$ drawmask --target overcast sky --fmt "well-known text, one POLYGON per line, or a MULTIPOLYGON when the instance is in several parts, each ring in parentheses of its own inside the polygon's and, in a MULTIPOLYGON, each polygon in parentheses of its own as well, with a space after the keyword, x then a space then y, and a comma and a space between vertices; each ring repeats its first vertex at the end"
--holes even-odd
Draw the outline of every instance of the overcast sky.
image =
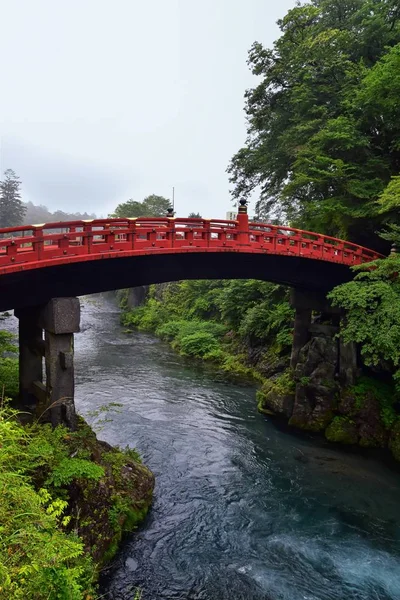
POLYGON ((177 216, 185 216, 192 210, 206 217, 222 217, 232 207, 226 168, 231 157, 243 144, 245 138, 244 91, 255 82, 246 64, 248 50, 256 39, 269 47, 280 33, 275 22, 295 5, 295 0, 37 0, 0 0, 0 73, 2 85, 0 97, 0 169, 13 168, 23 181, 23 199, 46 205, 52 210, 95 212, 99 216, 108 214, 119 202, 132 198, 139 200, 152 193, 170 197, 175 185, 177 216))

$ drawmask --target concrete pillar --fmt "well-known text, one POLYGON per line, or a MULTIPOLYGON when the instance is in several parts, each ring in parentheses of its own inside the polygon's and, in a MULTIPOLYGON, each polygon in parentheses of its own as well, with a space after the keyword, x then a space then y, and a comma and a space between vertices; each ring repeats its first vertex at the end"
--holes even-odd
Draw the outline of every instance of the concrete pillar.
POLYGON ((74 344, 73 334, 79 331, 80 317, 80 306, 78 298, 57 298, 50 301, 43 309, 40 316, 40 324, 45 331, 46 396, 46 403, 49 410, 53 426, 63 424, 72 429, 76 429, 76 417, 74 401, 74 368, 73 364, 74 344))
POLYGON ((15 314, 19 320, 19 408, 23 410, 36 404, 35 386, 38 387, 42 386, 43 378, 43 354, 44 350, 43 333, 42 328, 38 325, 40 311, 39 307, 16 309, 15 314))

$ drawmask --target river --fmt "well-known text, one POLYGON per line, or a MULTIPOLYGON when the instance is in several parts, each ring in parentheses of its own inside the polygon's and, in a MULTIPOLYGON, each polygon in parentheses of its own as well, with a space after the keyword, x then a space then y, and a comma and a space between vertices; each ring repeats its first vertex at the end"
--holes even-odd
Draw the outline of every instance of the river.
POLYGON ((82 299, 82 333, 76 336, 76 401, 79 412, 93 421, 90 412, 115 400, 123 406, 110 414, 98 436, 113 444, 136 447, 156 477, 154 505, 144 525, 126 540, 114 562, 102 577, 102 593, 108 600, 132 600, 135 588, 141 588, 143 600, 400 600, 400 474, 370 458, 345 452, 319 441, 282 430, 256 411, 255 388, 217 381, 211 373, 180 358, 164 343, 150 335, 140 333, 126 334, 119 324, 119 311, 110 298, 94 297, 82 299))

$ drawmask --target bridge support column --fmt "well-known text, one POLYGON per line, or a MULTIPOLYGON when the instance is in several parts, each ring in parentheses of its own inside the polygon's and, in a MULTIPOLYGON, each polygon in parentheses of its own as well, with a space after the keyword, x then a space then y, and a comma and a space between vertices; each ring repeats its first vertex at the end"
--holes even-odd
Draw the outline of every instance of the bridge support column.
POLYGON ((43 358, 44 350, 43 333, 42 329, 39 325, 40 308, 38 307, 15 310, 15 314, 19 320, 19 408, 23 410, 36 404, 37 398, 35 392, 35 387, 40 388, 43 384, 43 358))
MULTIPOLYGON (((294 333, 291 358, 291 367, 294 369, 298 363, 300 351, 311 338, 311 320, 312 311, 320 313, 322 322, 328 321, 330 325, 339 328, 341 313, 340 309, 332 306, 323 294, 309 291, 305 291, 297 289, 293 289, 291 293, 291 305, 296 311, 294 326, 294 333)), ((355 344, 344 344, 340 338, 338 345, 337 371, 341 384, 344 386, 353 385, 358 374, 357 361, 357 350, 355 344)))
POLYGON ((79 332, 80 316, 80 306, 78 298, 59 298, 50 300, 46 305, 16 311, 16 315, 19 319, 20 407, 28 405, 35 408, 42 413, 48 411, 53 426, 63 424, 73 430, 76 426, 76 417, 74 401, 74 367, 73 363, 74 347, 74 333, 79 332), (45 360, 45 386, 43 382, 43 355, 45 360))
POLYGON ((296 367, 299 357, 300 352, 303 347, 309 341, 310 335, 309 330, 311 323, 311 318, 312 310, 311 309, 296 308, 294 324, 293 338, 290 365, 293 369, 296 367))
POLYGON ((78 298, 58 298, 50 301, 44 308, 41 314, 41 324, 45 331, 45 355, 46 377, 46 404, 49 409, 53 426, 63 424, 73 430, 76 426, 76 417, 74 401, 74 366, 73 362, 74 352, 74 333, 79 332, 80 318, 80 306, 78 298))

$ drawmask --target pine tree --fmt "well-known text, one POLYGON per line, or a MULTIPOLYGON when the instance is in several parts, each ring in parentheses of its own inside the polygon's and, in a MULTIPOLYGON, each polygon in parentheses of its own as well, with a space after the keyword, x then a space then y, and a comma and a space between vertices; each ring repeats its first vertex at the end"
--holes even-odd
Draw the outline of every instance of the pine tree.
POLYGON ((4 179, 0 183, 0 228, 17 226, 22 224, 26 209, 21 200, 20 187, 21 183, 18 177, 12 169, 7 169, 4 173, 4 179))

